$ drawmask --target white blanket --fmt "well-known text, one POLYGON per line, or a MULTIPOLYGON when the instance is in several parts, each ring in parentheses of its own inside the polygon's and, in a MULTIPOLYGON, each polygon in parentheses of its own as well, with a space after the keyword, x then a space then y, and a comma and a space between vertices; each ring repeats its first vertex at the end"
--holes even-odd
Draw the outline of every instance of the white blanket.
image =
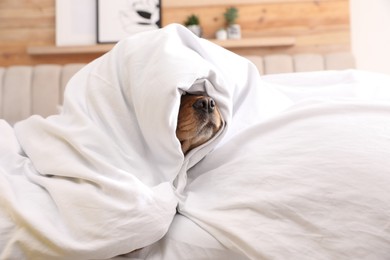
POLYGON ((390 77, 382 75, 356 71, 303 73, 267 76, 262 77, 260 88, 266 87, 278 90, 290 98, 290 106, 283 111, 238 133, 232 138, 216 148, 188 172, 189 180, 179 205, 179 211, 182 215, 176 216, 167 235, 160 241, 128 256, 128 258, 155 259, 185 259, 189 254, 191 259, 370 259, 388 259, 390 255, 390 149, 390 77), (215 239, 206 236, 200 230, 204 230, 215 239), (187 236, 183 230, 190 230, 187 236), (236 253, 227 252, 226 248, 236 253))
POLYGON ((71 80, 66 90, 63 113, 45 119, 35 116, 17 124, 14 130, 5 123, 1 122, 0 157, 0 259, 103 259, 141 249, 129 254, 127 258, 168 259, 206 259, 249 258, 258 259, 384 259, 390 255, 390 160, 390 95, 388 78, 357 72, 333 72, 260 78, 255 67, 248 61, 205 40, 199 39, 181 26, 172 25, 157 31, 142 33, 120 42, 112 51, 88 65, 71 80), (185 91, 205 91, 216 100, 225 121, 224 128, 213 140, 183 156, 175 132, 180 96, 185 91))
POLYGON ((35 116, 16 124, 14 132, 5 122, 1 122, 0 171, 0 259, 44 258, 70 259, 108 258, 150 245, 165 234, 175 214, 179 197, 186 184, 186 173, 188 168, 195 164, 207 154, 221 135, 184 158, 175 134, 180 97, 185 91, 205 91, 216 99, 227 126, 229 125, 234 111, 251 104, 242 103, 247 95, 256 95, 258 78, 256 68, 244 59, 206 41, 200 41, 183 27, 174 25, 162 30, 145 33, 125 40, 116 45, 112 51, 83 68, 67 85, 62 113, 45 119, 35 116))

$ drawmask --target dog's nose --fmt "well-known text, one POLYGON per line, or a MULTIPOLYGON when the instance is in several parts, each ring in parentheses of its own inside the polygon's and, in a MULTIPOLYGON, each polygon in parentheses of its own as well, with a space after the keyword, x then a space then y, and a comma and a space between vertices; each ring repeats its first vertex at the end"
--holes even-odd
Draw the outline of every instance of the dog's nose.
POLYGON ((193 105, 193 106, 196 110, 208 113, 212 113, 214 111, 215 107, 215 101, 210 97, 201 97, 203 98, 199 98, 193 105))

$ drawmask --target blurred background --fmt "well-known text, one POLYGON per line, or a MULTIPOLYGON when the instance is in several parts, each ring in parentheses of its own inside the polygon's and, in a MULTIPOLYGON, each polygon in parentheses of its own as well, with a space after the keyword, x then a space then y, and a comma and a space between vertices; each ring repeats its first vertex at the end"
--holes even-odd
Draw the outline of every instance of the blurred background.
MULTIPOLYGON (((128 19, 127 23, 146 24, 148 29, 153 28, 155 24, 162 27, 172 23, 179 23, 184 25, 191 15, 195 15, 202 30, 202 37, 214 41, 222 46, 242 55, 262 55, 276 53, 298 54, 303 53, 328 53, 338 51, 347 51, 354 55, 357 68, 390 74, 390 25, 390 0, 384 0, 283 0, 153 0, 107 0, 0 0, 0 66, 20 65, 82 63, 88 62, 100 56, 110 49, 116 41, 123 37, 118 24, 112 22, 118 9, 126 9, 128 19), (227 28, 226 10, 232 7, 236 8, 239 14, 234 22, 240 26, 240 39, 215 40, 217 31, 227 28), (108 31, 116 32, 114 36, 108 35, 108 31), (133 10, 136 16, 131 16, 133 10)), ((137 30, 129 30, 129 34, 136 33, 142 29, 137 30)))

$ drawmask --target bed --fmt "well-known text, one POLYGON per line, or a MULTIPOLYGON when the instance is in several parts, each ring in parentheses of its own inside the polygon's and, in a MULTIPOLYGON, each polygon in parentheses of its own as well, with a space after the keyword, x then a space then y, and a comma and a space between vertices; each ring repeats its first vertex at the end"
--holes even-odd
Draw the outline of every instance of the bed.
POLYGON ((0 160, 0 259, 387 259, 390 255, 390 167, 388 158, 390 153, 390 76, 353 70, 294 73, 260 76, 257 67, 250 61, 195 36, 182 26, 170 25, 161 30, 139 34, 118 43, 112 51, 82 68, 67 84, 61 113, 45 118, 36 115, 18 122, 13 127, 1 120, 0 160), (211 140, 183 157, 175 132, 180 96, 185 92, 206 92, 216 100, 224 120, 224 128, 211 140))

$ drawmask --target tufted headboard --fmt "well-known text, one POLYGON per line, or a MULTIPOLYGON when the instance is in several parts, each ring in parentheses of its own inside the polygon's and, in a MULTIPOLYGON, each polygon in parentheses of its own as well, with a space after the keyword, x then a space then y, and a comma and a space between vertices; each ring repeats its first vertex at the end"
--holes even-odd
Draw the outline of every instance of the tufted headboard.
POLYGON ((51 65, 24 66, 12 66, 5 68, 0 67, 0 117, 12 124, 29 116, 35 114, 41 115, 45 117, 54 114, 58 113, 58 107, 62 102, 63 96, 63 92, 68 81, 74 74, 84 66, 83 64, 51 65))
MULTIPOLYGON (((58 106, 62 103, 63 93, 65 87, 68 81, 78 70, 82 68, 85 64, 52 65, 46 64, 45 65, 0 67, 0 117, 12 124, 18 121, 26 118, 34 114, 38 114, 45 117, 54 114, 58 113, 58 106)), ((285 54, 261 56, 245 56, 249 59, 256 65, 259 70, 260 74, 268 74, 330 70, 346 69, 355 67, 353 56, 349 53, 334 53, 330 54, 305 54, 289 55, 285 54)))

